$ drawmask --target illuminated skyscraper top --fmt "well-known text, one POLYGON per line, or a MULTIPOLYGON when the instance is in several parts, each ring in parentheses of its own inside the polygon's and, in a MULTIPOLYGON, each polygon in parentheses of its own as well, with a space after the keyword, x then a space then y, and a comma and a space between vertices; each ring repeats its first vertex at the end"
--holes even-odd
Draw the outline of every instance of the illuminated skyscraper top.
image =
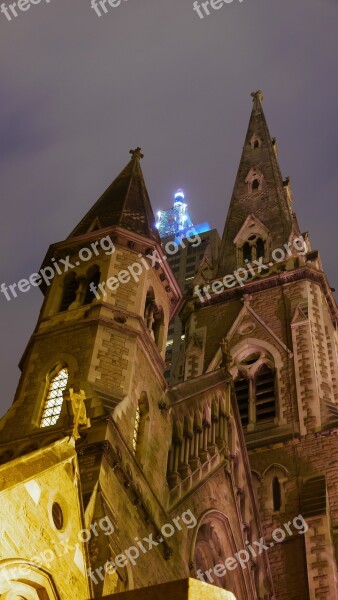
POLYGON ((194 226, 187 209, 187 205, 185 202, 185 196, 183 190, 178 189, 174 197, 174 204, 172 208, 157 212, 157 221, 156 226, 159 231, 160 237, 164 237, 177 234, 194 226))

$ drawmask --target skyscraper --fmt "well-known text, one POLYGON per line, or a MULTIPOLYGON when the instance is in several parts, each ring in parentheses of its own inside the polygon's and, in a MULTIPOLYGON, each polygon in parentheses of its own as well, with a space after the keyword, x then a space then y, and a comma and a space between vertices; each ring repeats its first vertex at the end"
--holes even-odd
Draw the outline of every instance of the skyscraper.
POLYGON ((182 189, 178 189, 175 194, 173 206, 166 210, 161 210, 157 212, 157 217, 158 219, 156 225, 162 238, 180 233, 187 229, 189 229, 193 224, 188 211, 187 210, 187 205, 185 202, 185 196, 182 189))
MULTIPOLYGON (((165 251, 167 243, 180 237, 185 241, 184 245, 179 245, 178 250, 174 255, 167 252, 168 261, 185 295, 192 286, 193 281, 200 268, 207 269, 217 262, 220 243, 219 235, 216 229, 212 229, 207 221, 194 225, 189 213, 183 190, 180 189, 175 193, 173 207, 169 209, 157 211, 157 225, 165 251), (186 237, 192 232, 198 235, 199 243, 191 243, 186 237), (204 258, 203 266, 200 264, 204 258)), ((180 382, 184 379, 184 354, 185 340, 184 327, 178 314, 172 321, 169 326, 165 357, 166 363, 165 377, 170 385, 180 382)))

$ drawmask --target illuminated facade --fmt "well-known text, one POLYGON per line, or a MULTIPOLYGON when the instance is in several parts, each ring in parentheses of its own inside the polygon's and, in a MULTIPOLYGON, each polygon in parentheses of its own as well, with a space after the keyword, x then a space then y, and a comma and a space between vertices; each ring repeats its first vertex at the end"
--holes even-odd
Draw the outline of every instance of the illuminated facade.
MULTIPOLYGON (((183 294, 163 249, 141 169, 141 150, 135 149, 128 164, 65 240, 51 246, 43 263, 45 267, 54 259, 67 257, 74 266, 72 279, 67 273, 55 277, 43 291, 45 296, 38 322, 21 361, 22 374, 13 405, 0 422, 0 597, 6 600, 86 600, 128 592, 127 598, 156 598, 157 583, 168 583, 160 593, 164 600, 179 596, 186 600, 256 600, 256 582, 251 569, 215 581, 221 591, 195 579, 212 559, 211 536, 228 557, 245 545, 243 521, 237 502, 231 454, 239 451, 236 468, 251 505, 255 502, 252 482, 229 376, 224 368, 200 378, 197 388, 188 381, 181 381, 179 394, 168 388, 164 375, 169 324, 182 304, 183 294), (91 283, 114 281, 140 258, 144 267, 137 280, 130 277, 101 298, 89 293, 91 283), (79 252, 109 235, 115 251, 94 253, 90 261, 78 262, 79 252), (135 561, 125 560, 128 547, 139 555, 135 561), (104 519, 113 525, 108 532, 97 526, 104 519)), ((261 555, 256 562, 263 590, 270 591, 272 584, 267 558, 261 555)), ((261 533, 257 511, 250 517, 254 532, 261 533)), ((193 255, 194 269, 200 257, 193 255)))

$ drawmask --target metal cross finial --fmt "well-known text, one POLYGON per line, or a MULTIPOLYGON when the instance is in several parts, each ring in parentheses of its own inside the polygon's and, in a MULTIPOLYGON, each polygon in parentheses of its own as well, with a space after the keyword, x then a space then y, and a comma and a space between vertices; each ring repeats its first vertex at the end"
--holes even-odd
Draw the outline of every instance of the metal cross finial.
POLYGON ((128 152, 135 158, 142 159, 144 156, 141 151, 141 148, 139 147, 135 148, 137 149, 131 150, 128 152))

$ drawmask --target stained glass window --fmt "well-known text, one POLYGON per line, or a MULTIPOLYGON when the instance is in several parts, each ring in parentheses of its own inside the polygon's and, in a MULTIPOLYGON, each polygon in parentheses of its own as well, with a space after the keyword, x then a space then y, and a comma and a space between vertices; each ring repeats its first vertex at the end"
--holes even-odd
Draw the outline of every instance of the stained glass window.
POLYGON ((56 375, 51 379, 41 420, 40 427, 45 427, 53 425, 56 423, 60 415, 63 401, 63 392, 67 386, 68 376, 68 371, 65 367, 60 369, 56 375))

